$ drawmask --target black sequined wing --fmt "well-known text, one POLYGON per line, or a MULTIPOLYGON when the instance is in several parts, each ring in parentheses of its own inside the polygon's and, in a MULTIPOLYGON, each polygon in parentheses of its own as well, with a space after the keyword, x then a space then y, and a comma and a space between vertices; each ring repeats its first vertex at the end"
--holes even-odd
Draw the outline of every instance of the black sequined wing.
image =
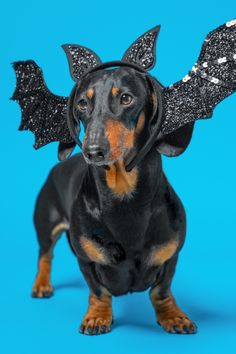
POLYGON ((62 143, 72 143, 73 141, 70 135, 66 119, 66 111, 68 98, 54 95, 48 89, 44 81, 42 71, 34 61, 29 60, 27 61, 21 61, 13 63, 13 67, 16 73, 16 88, 14 93, 12 99, 18 102, 21 108, 22 114, 22 118, 19 130, 29 130, 33 132, 35 136, 35 141, 34 148, 37 149, 51 142, 58 141, 62 143))
POLYGON ((210 32, 205 40, 198 60, 188 75, 180 81, 164 89, 164 119, 162 127, 162 133, 168 134, 178 129, 184 125, 199 119, 210 118, 216 105, 228 96, 236 91, 236 20, 232 20, 210 32))

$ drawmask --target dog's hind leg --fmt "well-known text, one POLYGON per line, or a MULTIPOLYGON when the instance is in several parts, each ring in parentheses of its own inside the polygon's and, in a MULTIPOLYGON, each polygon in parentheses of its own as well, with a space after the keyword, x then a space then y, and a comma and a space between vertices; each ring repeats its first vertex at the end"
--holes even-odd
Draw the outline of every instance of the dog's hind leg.
POLYGON ((63 218, 63 214, 60 210, 56 195, 53 187, 51 181, 47 181, 40 193, 36 204, 34 220, 39 246, 38 270, 32 291, 32 297, 42 298, 49 297, 53 294, 53 290, 50 278, 53 253, 53 249, 56 242, 62 233, 64 231, 69 229, 68 223, 63 218))
POLYGON ((157 321, 168 333, 187 334, 191 334, 196 333, 197 329, 196 325, 192 322, 184 312, 178 307, 172 294, 170 288, 171 283, 174 273, 177 260, 177 256, 166 263, 164 270, 163 275, 160 281, 157 285, 152 288, 150 292, 150 298, 156 313, 157 321))

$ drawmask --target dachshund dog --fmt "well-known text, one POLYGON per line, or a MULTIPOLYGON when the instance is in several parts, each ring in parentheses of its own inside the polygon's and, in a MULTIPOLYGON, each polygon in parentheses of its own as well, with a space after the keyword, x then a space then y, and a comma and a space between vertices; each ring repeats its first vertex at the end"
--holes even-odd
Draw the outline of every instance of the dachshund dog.
POLYGON ((63 45, 67 55, 72 78, 76 83, 69 98, 54 95, 46 87, 41 70, 33 60, 13 63, 18 82, 12 99, 19 101, 23 113, 20 130, 31 130, 36 136, 35 149, 54 141, 59 141, 59 158, 64 161, 53 168, 37 199, 34 219, 39 243, 38 271, 32 292, 35 298, 51 297, 53 290, 50 280, 51 265, 54 245, 62 233, 66 231, 70 245, 78 260, 79 265, 90 289, 89 307, 80 327, 80 332, 91 335, 110 332, 112 321, 112 297, 150 288, 150 297, 159 323, 168 333, 196 333, 197 327, 177 305, 170 289, 179 253, 184 243, 186 231, 186 219, 183 205, 165 176, 162 168, 161 155, 177 156, 186 149, 191 139, 195 120, 210 117, 217 104, 236 91, 236 20, 232 20, 210 32, 203 44, 200 56, 190 72, 181 80, 165 88, 154 78, 146 72, 155 66, 155 46, 160 27, 155 27, 136 40, 125 53, 121 61, 103 63, 93 51, 78 45, 63 45), (82 147, 82 152, 68 159, 76 144, 82 147), (85 130, 83 144, 79 139, 81 121, 85 130))
POLYGON ((133 149, 137 149, 142 146, 148 135, 148 123, 152 110, 153 100, 148 83, 145 77, 132 68, 125 67, 111 70, 100 70, 90 74, 89 78, 83 80, 81 87, 75 98, 75 110, 81 114, 85 131, 82 152, 59 164, 53 168, 37 199, 34 219, 38 237, 39 251, 38 271, 32 293, 34 297, 49 297, 54 292, 50 282, 51 263, 54 245, 63 231, 67 232, 69 241, 78 260, 80 268, 90 288, 89 307, 80 327, 80 332, 91 335, 109 332, 112 322, 112 296, 117 296, 136 291, 143 291, 150 288, 150 298, 156 314, 158 323, 169 333, 196 333, 196 326, 177 305, 170 289, 179 253, 184 243, 186 228, 185 212, 182 204, 163 172, 160 154, 154 146, 139 165, 128 173, 124 166, 124 161, 133 149))

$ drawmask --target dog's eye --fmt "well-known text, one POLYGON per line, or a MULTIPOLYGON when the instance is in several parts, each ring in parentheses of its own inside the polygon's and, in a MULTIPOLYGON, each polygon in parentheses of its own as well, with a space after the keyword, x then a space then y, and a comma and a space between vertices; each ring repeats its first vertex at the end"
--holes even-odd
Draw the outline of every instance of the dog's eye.
POLYGON ((87 108, 87 101, 85 99, 81 99, 78 103, 77 106, 80 111, 85 111, 87 108))
POLYGON ((131 95, 127 94, 122 94, 120 98, 120 103, 123 105, 130 105, 132 103, 133 99, 133 97, 131 95))

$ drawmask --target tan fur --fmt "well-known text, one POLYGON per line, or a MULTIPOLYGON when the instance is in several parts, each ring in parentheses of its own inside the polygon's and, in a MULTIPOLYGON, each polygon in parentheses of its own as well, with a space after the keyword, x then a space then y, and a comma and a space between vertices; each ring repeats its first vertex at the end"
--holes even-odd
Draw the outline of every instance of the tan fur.
POLYGON ((98 333, 103 331, 107 332, 110 331, 110 327, 112 322, 112 298, 107 292, 98 297, 91 292, 89 299, 89 307, 87 312, 82 322, 81 326, 81 330, 85 333, 89 334, 93 334, 98 333))
POLYGON ((161 246, 158 246, 154 248, 151 252, 148 262, 148 265, 151 266, 157 265, 161 265, 164 263, 173 256, 176 251, 178 247, 178 243, 176 240, 172 240, 167 243, 161 246))
POLYGON ((195 332, 195 326, 191 320, 187 316, 177 305, 173 296, 170 292, 168 296, 163 299, 160 298, 158 292, 158 286, 153 288, 150 294, 150 298, 156 313, 158 323, 163 327, 166 331, 171 332, 177 327, 179 333, 186 333, 186 329, 191 332, 195 332))
POLYGON ((108 119, 106 123, 105 130, 105 134, 107 138, 110 145, 111 152, 110 155, 110 159, 112 160, 116 160, 120 157, 122 156, 123 151, 127 150, 132 148, 134 144, 134 130, 131 130, 125 127, 125 126, 122 122, 116 121, 112 119, 108 119))
POLYGON ((122 197, 126 194, 131 193, 135 188, 137 181, 138 174, 137 173, 137 169, 134 169, 130 172, 126 172, 124 165, 124 161, 120 160, 110 166, 110 169, 106 171, 106 179, 108 187, 116 194, 122 197))
POLYGON ((144 126, 145 122, 145 116, 144 112, 141 112, 140 116, 139 116, 135 131, 135 137, 137 137, 141 132, 144 126))
POLYGON ((38 272, 34 283, 32 292, 33 296, 38 297, 43 297, 45 292, 46 293, 51 294, 53 291, 50 281, 51 265, 51 255, 46 255, 39 258, 38 268, 38 272))
POLYGON ((145 120, 145 116, 143 112, 139 116, 136 128, 131 130, 125 127, 123 123, 116 121, 112 120, 108 120, 106 124, 106 135, 110 145, 111 150, 110 157, 111 160, 117 160, 113 165, 110 165, 110 169, 106 171, 106 179, 108 187, 116 194, 121 197, 125 195, 133 192, 136 186, 138 177, 137 170, 138 169, 134 169, 130 172, 126 172, 123 160, 119 160, 118 159, 122 156, 124 151, 131 150, 134 146, 135 140, 142 130, 144 126, 145 120))
POLYGON ((94 95, 94 90, 91 88, 87 90, 86 95, 87 97, 91 99, 94 95))
POLYGON ((51 232, 51 238, 53 242, 52 246, 48 254, 44 255, 39 258, 38 265, 38 271, 33 287, 32 292, 32 296, 41 298, 44 297, 48 297, 52 295, 53 293, 53 288, 52 288, 50 280, 51 270, 52 250, 57 240, 62 232, 66 230, 69 230, 69 225, 63 222, 56 225, 51 232))
POLYGON ((115 87, 113 85, 111 92, 112 92, 112 96, 115 97, 119 94, 121 90, 119 89, 121 88, 115 87))
POLYGON ((80 244, 82 248, 87 255, 90 260, 94 262, 102 264, 106 264, 107 262, 106 256, 104 254, 103 250, 94 242, 83 236, 80 239, 80 244))
POLYGON ((54 238, 61 234, 63 231, 68 230, 69 230, 69 225, 66 223, 60 223, 56 225, 53 229, 51 233, 51 236, 54 238))

